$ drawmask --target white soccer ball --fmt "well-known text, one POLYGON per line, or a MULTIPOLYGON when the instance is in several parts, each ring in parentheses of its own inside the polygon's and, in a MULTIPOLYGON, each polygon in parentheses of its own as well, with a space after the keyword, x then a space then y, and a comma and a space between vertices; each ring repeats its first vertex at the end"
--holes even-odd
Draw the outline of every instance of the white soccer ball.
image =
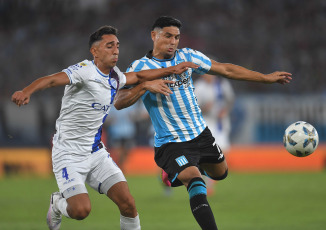
POLYGON ((283 142, 285 147, 288 152, 295 156, 300 157, 304 157, 309 155, 313 153, 316 149, 318 145, 319 141, 319 137, 316 129, 310 124, 306 122, 302 121, 297 121, 289 126, 285 131, 284 137, 283 138, 283 142))

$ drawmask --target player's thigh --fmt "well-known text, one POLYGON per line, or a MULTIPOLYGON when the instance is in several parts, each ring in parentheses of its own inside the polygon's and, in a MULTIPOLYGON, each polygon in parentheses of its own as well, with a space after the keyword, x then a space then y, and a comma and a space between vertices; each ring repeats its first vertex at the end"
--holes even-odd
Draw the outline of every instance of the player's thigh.
POLYGON ((73 162, 70 166, 64 167, 54 173, 59 189, 60 193, 64 196, 63 197, 67 199, 73 196, 80 194, 88 193, 85 185, 85 181, 87 176, 87 170, 82 166, 84 165, 77 164, 73 164, 73 162))
POLYGON ((198 166, 207 173, 209 177, 215 178, 219 178, 226 174, 228 170, 228 166, 226 161, 225 158, 222 162, 216 163, 202 163, 198 166))
POLYGON ((107 194, 108 190, 117 183, 121 182, 125 182, 126 180, 121 170, 117 165, 112 159, 107 151, 103 149, 95 153, 98 154, 91 159, 91 160, 95 166, 89 173, 86 180, 86 183, 95 190, 102 194, 107 194))

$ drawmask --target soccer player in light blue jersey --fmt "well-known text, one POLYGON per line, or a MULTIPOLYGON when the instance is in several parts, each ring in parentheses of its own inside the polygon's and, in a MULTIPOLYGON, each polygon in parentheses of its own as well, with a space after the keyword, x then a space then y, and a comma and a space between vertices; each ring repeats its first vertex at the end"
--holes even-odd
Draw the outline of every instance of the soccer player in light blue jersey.
POLYGON ((267 75, 232 64, 216 62, 198 51, 188 48, 178 49, 180 35, 181 21, 169 16, 162 16, 157 19, 152 27, 151 36, 153 43, 153 50, 149 51, 144 57, 133 62, 126 72, 136 72, 148 69, 163 69, 183 62, 190 61, 200 66, 196 69, 189 69, 181 74, 172 74, 164 78, 175 82, 167 84, 172 92, 169 96, 155 93, 149 90, 145 90, 140 84, 130 89, 123 89, 119 91, 115 105, 116 109, 122 109, 133 104, 141 97, 152 121, 155 131, 155 160, 158 166, 163 169, 163 181, 172 186, 184 185, 189 193, 190 205, 193 215, 203 230, 216 230, 217 226, 211 209, 207 199, 207 189, 201 175, 205 175, 215 180, 221 180, 227 177, 228 168, 223 154, 205 122, 195 96, 192 77, 192 73, 219 75, 232 79, 268 83, 276 83, 285 84, 290 82, 292 74, 285 72, 275 72, 267 75))
POLYGON ((115 164, 101 141, 102 127, 108 115, 118 90, 125 85, 140 83, 145 89, 149 89, 158 93, 168 94, 170 90, 165 84, 173 82, 160 79, 151 82, 147 82, 173 73, 181 73, 189 68, 197 68, 195 64, 189 62, 167 69, 144 71, 137 73, 122 73, 116 65, 119 54, 119 41, 117 37, 117 29, 111 26, 103 26, 91 35, 89 41, 89 47, 94 59, 90 60, 85 60, 69 67, 58 73, 40 78, 36 80, 22 90, 14 92, 11 100, 19 106, 28 104, 33 93, 50 87, 65 86, 60 115, 56 122, 56 133, 53 138, 52 159, 53 169, 60 192, 56 192, 51 195, 50 204, 47 216, 47 223, 50 230, 60 230, 62 215, 74 219, 81 220, 87 217, 92 209, 85 183, 100 193, 108 196, 117 206, 120 212, 120 227, 124 230, 141 230, 140 222, 134 199, 130 193, 125 177, 119 167, 115 164))

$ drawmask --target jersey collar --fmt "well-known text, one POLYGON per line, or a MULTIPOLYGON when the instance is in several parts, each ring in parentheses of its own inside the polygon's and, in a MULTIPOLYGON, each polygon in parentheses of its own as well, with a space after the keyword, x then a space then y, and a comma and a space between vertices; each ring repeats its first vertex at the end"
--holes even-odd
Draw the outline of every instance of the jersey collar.
POLYGON ((98 73, 102 76, 106 78, 109 77, 112 71, 111 70, 109 74, 107 74, 107 75, 100 71, 96 65, 95 64, 93 59, 92 62, 96 69, 98 73))
POLYGON ((147 58, 152 59, 159 62, 171 61, 172 60, 175 58, 175 53, 174 56, 172 58, 168 59, 160 59, 153 57, 153 50, 150 50, 146 55, 147 58))

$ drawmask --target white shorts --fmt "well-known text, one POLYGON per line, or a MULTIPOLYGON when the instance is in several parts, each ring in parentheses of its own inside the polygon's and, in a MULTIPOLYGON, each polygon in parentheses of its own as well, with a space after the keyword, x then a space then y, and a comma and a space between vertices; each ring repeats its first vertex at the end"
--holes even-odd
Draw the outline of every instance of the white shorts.
POLYGON ((66 199, 75 195, 83 193, 88 193, 85 184, 86 183, 95 190, 102 194, 102 193, 107 194, 107 191, 115 184, 122 181, 126 181, 125 177, 120 169, 111 158, 109 153, 103 148, 93 153, 83 157, 83 158, 75 156, 72 152, 69 152, 55 148, 53 148, 53 155, 58 155, 65 156, 63 161, 53 159, 53 169, 60 192, 66 199))

